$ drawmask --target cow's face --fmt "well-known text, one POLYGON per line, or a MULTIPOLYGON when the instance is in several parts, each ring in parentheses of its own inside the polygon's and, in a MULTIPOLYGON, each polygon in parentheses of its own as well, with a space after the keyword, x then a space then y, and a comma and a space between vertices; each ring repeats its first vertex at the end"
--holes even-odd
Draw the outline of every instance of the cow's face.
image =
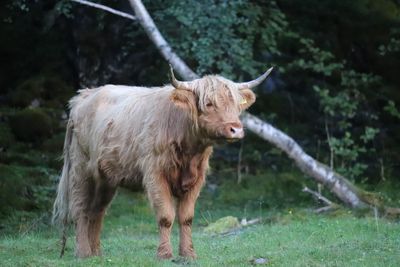
MULTIPOLYGON (((175 105, 190 113, 199 130, 206 138, 215 139, 221 139, 234 140, 243 138, 244 134, 243 126, 239 118, 240 113, 252 105, 255 101, 255 95, 250 89, 253 84, 245 83, 236 83, 219 76, 207 76, 190 82, 180 82, 173 79, 173 85, 176 89, 172 91, 171 99, 175 105)), ((261 79, 264 80, 267 74, 261 79)))
POLYGON ((231 140, 244 138, 244 132, 242 124, 239 118, 241 111, 246 109, 254 103, 256 98, 253 92, 249 89, 240 90, 238 95, 234 90, 238 90, 235 88, 230 88, 224 84, 218 87, 215 91, 215 95, 206 98, 204 107, 199 108, 200 112, 198 118, 199 126, 210 138, 221 138, 231 140))
POLYGON ((214 76, 199 79, 198 83, 205 82, 213 87, 201 87, 196 90, 175 89, 172 94, 171 100, 178 106, 191 113, 198 126, 199 130, 205 137, 213 139, 224 139, 233 140, 243 138, 244 134, 243 126, 239 118, 241 111, 246 109, 252 105, 255 101, 255 94, 249 89, 239 90, 230 84, 220 81, 214 76), (210 80, 215 78, 215 82, 210 80))

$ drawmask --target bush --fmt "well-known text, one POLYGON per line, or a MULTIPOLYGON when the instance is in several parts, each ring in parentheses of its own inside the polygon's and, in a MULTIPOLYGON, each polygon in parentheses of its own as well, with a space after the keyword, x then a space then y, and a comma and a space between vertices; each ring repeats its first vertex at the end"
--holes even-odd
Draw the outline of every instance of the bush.
POLYGON ((1 123, 0 121, 0 150, 3 149, 10 147, 11 143, 14 141, 14 137, 9 126, 8 127, 7 123, 1 123))
POLYGON ((10 126, 12 131, 18 140, 25 142, 36 142, 41 141, 45 138, 50 136, 52 132, 52 122, 50 117, 44 112, 40 109, 25 109, 18 112, 14 115, 10 117, 10 126))
POLYGON ((26 200, 20 197, 20 193, 26 188, 27 184, 24 180, 21 173, 15 168, 6 165, 0 164, 0 174, 1 178, 0 189, 0 202, 2 203, 0 206, 0 214, 4 215, 15 209, 21 209, 25 204, 26 200))
POLYGON ((8 165, 0 164, 0 178, 1 176, 0 185, 0 217, 4 217, 10 215, 13 211, 49 210, 54 194, 54 188, 52 180, 53 174, 49 173, 49 170, 42 168, 25 167, 17 165, 8 165))
POLYGON ((66 133, 62 132, 52 136, 52 137, 44 141, 42 145, 42 150, 46 152, 54 153, 59 154, 61 155, 62 153, 65 136, 65 134, 66 133))
POLYGON ((51 107, 56 108, 63 108, 66 103, 73 93, 73 91, 63 80, 56 76, 50 74, 46 76, 36 76, 29 79, 23 82, 14 89, 9 95, 10 102, 13 106, 25 108, 31 104, 33 100, 38 99, 41 106, 51 107))

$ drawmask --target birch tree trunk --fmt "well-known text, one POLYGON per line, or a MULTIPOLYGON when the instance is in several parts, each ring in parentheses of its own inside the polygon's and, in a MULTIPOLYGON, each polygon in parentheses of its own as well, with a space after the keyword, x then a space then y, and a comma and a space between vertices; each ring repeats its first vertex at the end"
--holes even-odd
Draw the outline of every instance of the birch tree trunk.
POLYGON ((290 158, 294 160, 296 164, 303 172, 312 177, 318 182, 325 185, 328 188, 341 200, 348 205, 354 208, 366 208, 366 203, 359 198, 356 187, 352 185, 349 181, 334 171, 324 164, 319 162, 304 152, 304 150, 289 136, 253 115, 247 113, 243 115, 243 121, 246 127, 263 139, 268 141, 286 153, 290 158))
MULTIPOLYGON (((306 153, 294 140, 283 132, 255 116, 245 112, 242 116, 242 121, 245 127, 263 139, 269 142, 287 154, 303 172, 311 177, 316 181, 324 185, 344 203, 350 207, 359 209, 368 208, 372 208, 376 210, 378 208, 386 214, 395 215, 400 214, 400 208, 386 207, 381 199, 372 193, 366 192, 358 188, 348 180, 324 164, 319 162, 306 153)), ((179 56, 175 54, 170 46, 159 31, 154 22, 141 1, 142 0, 128 0, 135 13, 136 17, 129 18, 130 14, 127 14, 123 17, 138 21, 166 61, 170 63, 179 75, 186 80, 191 80, 200 77, 194 72, 193 72, 179 56)), ((73 1, 92 6, 89 1, 81 0, 71 0, 73 1)), ((112 10, 111 13, 119 15, 119 11, 112 10)), ((108 7, 103 6, 103 10, 108 7)))

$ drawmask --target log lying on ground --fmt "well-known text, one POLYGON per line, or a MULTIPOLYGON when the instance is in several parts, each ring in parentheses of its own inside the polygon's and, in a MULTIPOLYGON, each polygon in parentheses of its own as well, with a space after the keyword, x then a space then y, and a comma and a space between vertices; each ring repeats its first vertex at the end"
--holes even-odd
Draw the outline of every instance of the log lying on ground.
POLYGON ((296 164, 303 172, 312 177, 318 182, 324 185, 328 188, 341 200, 348 205, 354 208, 365 208, 367 203, 361 200, 358 195, 355 186, 351 184, 348 180, 336 173, 326 165, 317 161, 307 154, 304 151, 293 139, 281 131, 264 122, 258 118, 248 113, 243 115, 243 119, 247 128, 258 135, 263 139, 268 141, 286 153, 290 158, 294 160, 296 164))
MULTIPOLYGON (((296 164, 301 170, 319 183, 323 184, 345 204, 350 207, 360 209, 371 208, 378 209, 385 214, 390 215, 396 215, 400 214, 400 208, 385 207, 383 200, 375 194, 361 190, 344 177, 334 171, 326 165, 317 161, 309 155, 290 137, 266 122, 246 112, 242 117, 242 121, 245 127, 263 139, 269 142, 286 153, 296 164)), ((172 49, 160 32, 144 6, 140 0, 128 0, 135 13, 136 17, 130 18, 130 13, 123 17, 132 19, 139 22, 148 36, 152 41, 166 61, 170 63, 179 75, 186 80, 191 80, 199 77, 196 73, 191 70, 187 65, 172 49)), ((80 4, 90 3, 89 1, 81 0, 77 0, 80 4)), ((108 11, 119 16, 120 11, 114 12, 108 11)))

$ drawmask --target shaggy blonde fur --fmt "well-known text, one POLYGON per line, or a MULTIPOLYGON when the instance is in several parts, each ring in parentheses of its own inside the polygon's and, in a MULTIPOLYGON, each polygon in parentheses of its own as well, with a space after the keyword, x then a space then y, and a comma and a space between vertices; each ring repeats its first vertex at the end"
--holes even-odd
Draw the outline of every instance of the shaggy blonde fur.
POLYGON ((220 76, 206 76, 200 79, 190 82, 191 92, 170 86, 149 88, 108 85, 94 89, 83 89, 70 102, 71 110, 64 147, 64 165, 54 205, 53 222, 64 224, 71 221, 76 224, 76 253, 79 258, 100 254, 100 231, 105 209, 112 199, 118 186, 142 185, 155 211, 160 230, 160 244, 157 257, 168 258, 173 255, 169 238, 176 210, 181 228, 180 254, 187 257, 195 257, 191 236, 191 224, 194 213, 194 205, 204 181, 214 140, 220 138, 228 138, 230 127, 241 127, 239 113, 255 101, 255 95, 248 89, 239 91, 235 83, 220 76))

